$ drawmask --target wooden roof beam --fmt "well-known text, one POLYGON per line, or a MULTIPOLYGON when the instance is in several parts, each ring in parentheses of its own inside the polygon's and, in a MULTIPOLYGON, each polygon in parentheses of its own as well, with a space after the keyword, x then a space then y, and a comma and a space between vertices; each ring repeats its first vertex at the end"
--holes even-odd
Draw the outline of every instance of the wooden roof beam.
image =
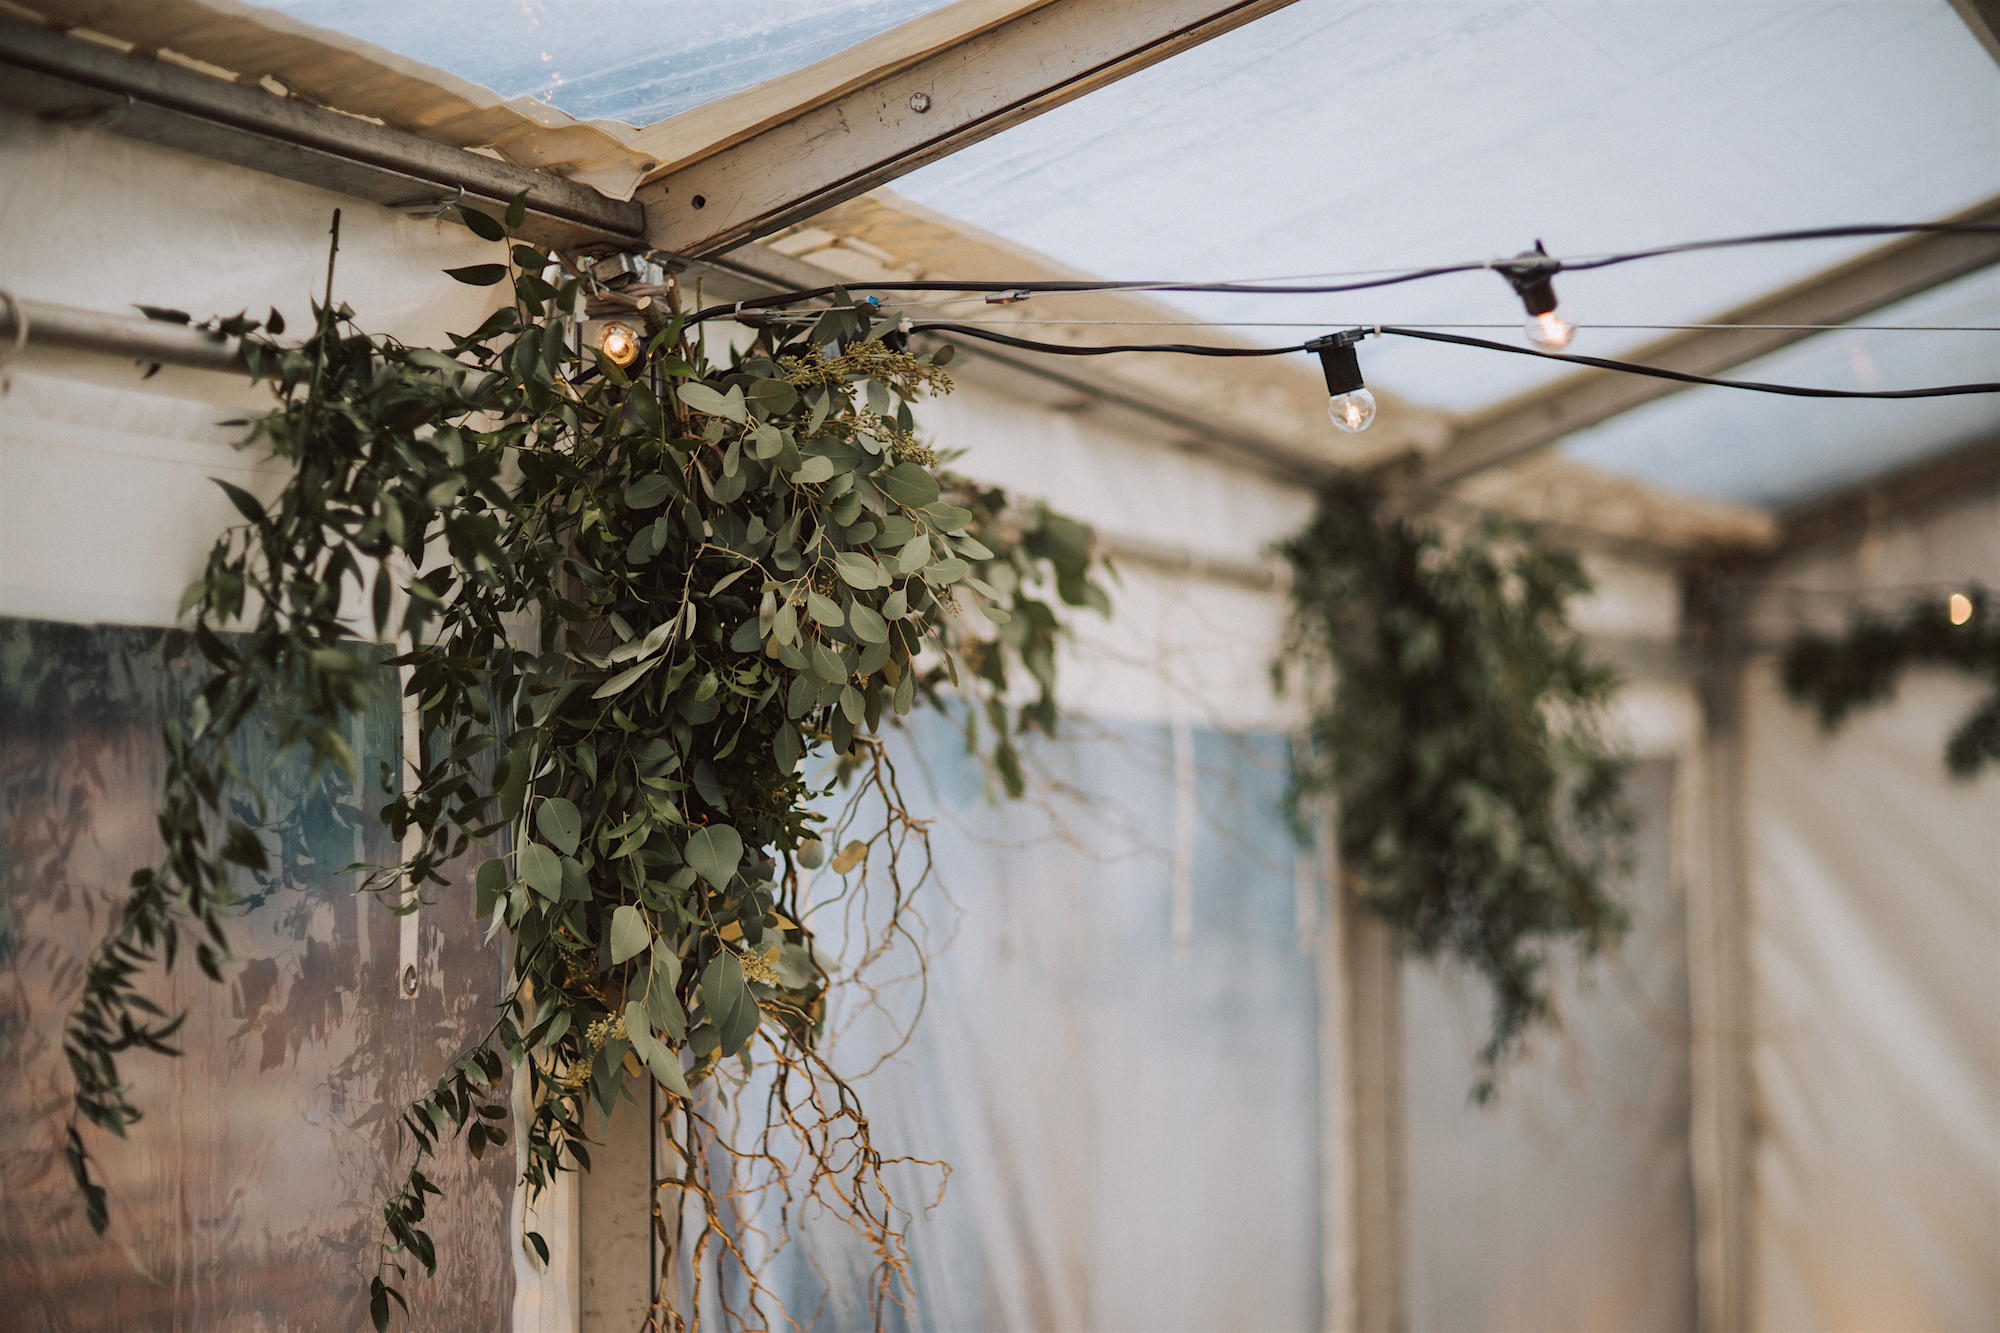
POLYGON ((807 68, 650 126, 631 145, 664 164, 635 196, 645 205, 648 241, 657 248, 695 259, 719 254, 805 218, 1290 4, 1292 0, 962 0, 807 68))
POLYGON ((458 201, 498 213, 518 191, 529 190, 527 218, 518 235, 541 245, 627 249, 640 245, 641 209, 560 177, 507 163, 271 93, 254 84, 225 81, 168 63, 0 17, 0 102, 53 123, 98 126, 110 132, 370 200, 396 210, 443 216, 458 201))
POLYGON ((1953 7, 1991 57, 2000 63, 2000 0, 1951 0, 1953 7))
MULTIPOLYGON (((1404 474, 1403 486, 1429 492, 1548 448, 1573 433, 1690 387, 1686 384, 1591 368, 1473 415, 1460 422, 1449 444, 1404 474)), ((1716 316, 1716 324, 1817 325, 1845 323, 2000 261, 2000 234, 1932 233, 1907 236, 1827 271, 1716 316)), ((1717 329, 1680 331, 1635 350, 1619 359, 1706 376, 1716 375, 1815 335, 1811 328, 1717 329)), ((1957 223, 2000 224, 2000 196, 1944 220, 1957 223)))

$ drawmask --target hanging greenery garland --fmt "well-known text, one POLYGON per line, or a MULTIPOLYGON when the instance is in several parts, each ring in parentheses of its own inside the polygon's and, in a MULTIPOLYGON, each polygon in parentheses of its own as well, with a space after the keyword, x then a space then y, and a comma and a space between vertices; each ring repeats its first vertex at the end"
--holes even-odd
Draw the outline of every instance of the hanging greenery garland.
MULTIPOLYGON (((472 231, 507 248, 505 262, 451 270, 462 283, 511 285, 513 301, 441 352, 362 334, 329 290, 303 347, 281 346, 282 320, 221 322, 283 405, 248 432, 295 469, 273 504, 220 483, 244 519, 217 542, 182 608, 212 673, 183 717, 167 725, 162 862, 134 873, 124 913, 94 955, 64 1035, 79 1116, 120 1136, 140 1115, 118 1063, 134 1047, 168 1054, 179 1023, 144 996, 142 975, 187 945, 213 981, 227 960, 231 873, 267 866, 256 823, 231 813, 230 794, 256 791, 225 750, 229 736, 252 715, 321 764, 356 774, 342 723, 376 705, 367 677, 379 654, 355 642, 357 613, 390 639, 420 721, 415 771, 378 773, 403 865, 349 867, 406 913, 467 854, 490 850, 476 871, 476 911, 513 937, 511 985, 489 1031, 401 1116, 412 1154, 401 1189, 388 1201, 370 1314, 385 1329, 411 1261, 434 1272, 424 1161, 461 1132, 474 1156, 509 1140, 499 1089, 510 1067, 527 1085, 527 1186, 539 1192, 554 1171, 587 1166, 585 1113, 611 1114, 625 1073, 651 1075, 681 1116, 682 1188, 701 1200, 707 1222, 687 1248, 694 1261, 735 1251, 711 1182, 736 1159, 694 1090, 745 1078, 756 1060, 771 1079, 765 1136, 789 1133, 804 1155, 794 1186, 857 1229, 880 1258, 874 1286, 878 1322, 904 1276, 900 1231, 865 1114, 821 1052, 834 964, 814 947, 798 873, 822 864, 886 902, 862 951, 874 957, 908 936, 904 866, 929 867, 925 828, 902 801, 879 728, 919 704, 969 696, 987 721, 987 756, 1008 788, 1020 790, 1016 735, 1053 729, 1058 604, 1108 609, 1084 527, 948 473, 916 433, 910 402, 951 390, 948 347, 924 359, 841 295, 799 342, 780 346, 768 330, 715 366, 674 317, 620 363, 572 339, 581 280, 562 258, 507 239, 525 209, 518 198, 502 221, 461 209, 472 231), (803 763, 821 753, 883 812, 872 831, 855 825, 858 797, 829 826, 803 763), (1025 670, 1039 697, 1010 707, 1010 678, 1025 670)), ((722 1293, 733 1323, 768 1327, 770 1294, 737 1255, 738 1294, 722 1293)), ((96 1230, 108 1225, 105 1193, 73 1121, 67 1155, 96 1230)), ((660 1327, 681 1322, 668 1300, 654 1311, 660 1327)))
POLYGON ((1801 631, 1784 650, 1780 678, 1790 699, 1814 707, 1824 730, 1835 732, 1854 710, 1892 700, 1901 674, 1911 666, 1949 666, 1983 679, 1992 689, 1966 716, 1946 741, 1943 758, 1947 772, 1959 779, 1972 779, 1986 764, 2000 764, 2000 617, 1993 614, 1991 596, 1985 589, 1975 586, 1949 597, 1919 599, 1895 619, 1867 609, 1854 612, 1844 634, 1837 638, 1811 630, 1801 631))
POLYGON ((1301 673, 1312 686, 1308 746, 1295 748, 1291 801, 1302 832, 1311 821, 1307 803, 1331 795, 1337 812, 1336 844, 1344 881, 1418 957, 1452 956, 1491 984, 1495 1008, 1473 1096, 1490 1099, 1498 1069, 1534 1022, 1552 1017, 1544 966, 1549 945, 1570 940, 1591 952, 1619 938, 1627 919, 1606 884, 1625 864, 1632 817, 1621 793, 1627 762, 1603 737, 1602 714, 1617 685, 1615 673, 1588 660, 1581 636, 1567 623, 1567 603, 1591 587, 1575 555, 1544 544, 1532 527, 1491 518, 1454 541, 1431 525, 1381 514, 1378 493, 1358 483, 1324 489, 1313 523, 1279 548, 1293 569, 1291 638, 1278 678, 1301 673))

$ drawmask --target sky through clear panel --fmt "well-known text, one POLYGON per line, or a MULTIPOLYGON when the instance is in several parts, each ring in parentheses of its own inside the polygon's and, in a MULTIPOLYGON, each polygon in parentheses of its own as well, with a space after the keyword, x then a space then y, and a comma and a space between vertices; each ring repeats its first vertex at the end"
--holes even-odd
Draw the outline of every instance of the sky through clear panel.
POLYGON ((642 126, 816 62, 858 42, 942 6, 950 0, 267 0, 267 6, 394 51, 512 97, 533 96, 581 119, 605 118, 642 126))
MULTIPOLYGON (((1479 260, 1546 241, 1554 253, 1596 252, 1713 236, 1850 222, 1933 219, 2000 192, 2000 72, 1944 0, 1777 3, 1761 0, 1552 0, 1546 3, 1303 2, 902 178, 897 192, 1096 274, 1126 278, 1246 277, 1479 260)), ((1876 243, 1859 241, 1711 253, 1559 278, 1564 315, 1583 324, 1574 351, 1613 356, 1656 335, 1589 329, 1590 324, 1697 321, 1829 266, 1876 243)), ((1521 319, 1520 307, 1497 276, 1475 273, 1375 293, 1305 298, 1174 295, 1165 299, 1206 318, 1427 323, 1521 319)), ((1469 411, 1568 373, 1555 364, 1385 340, 1368 342, 1363 361, 1371 380, 1424 404, 1469 411)), ((1270 341, 1297 341, 1297 330, 1270 329, 1270 341)))
MULTIPOLYGON (((1788 399, 1701 386, 1666 398, 1569 438, 1563 450, 1573 458, 1670 489, 1765 504, 1788 504, 1944 450, 2000 434, 2000 398, 1988 395, 1905 401, 1788 399)), ((1844 331, 1824 334, 1730 372, 1732 378, 1866 390, 1924 383, 1983 382, 2000 379, 2000 333, 1900 333, 1844 331)), ((1988 269, 1875 313, 1871 324, 2000 326, 2000 270, 1988 269)))

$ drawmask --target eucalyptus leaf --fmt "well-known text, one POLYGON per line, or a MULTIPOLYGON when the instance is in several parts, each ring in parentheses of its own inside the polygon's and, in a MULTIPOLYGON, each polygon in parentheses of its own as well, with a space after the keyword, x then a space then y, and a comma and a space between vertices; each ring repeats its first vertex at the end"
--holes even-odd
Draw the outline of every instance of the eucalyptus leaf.
POLYGON ((915 463, 901 463, 874 478, 875 485, 891 500, 908 508, 921 510, 938 502, 940 491, 937 483, 930 473, 915 463))
POLYGON ((717 890, 726 889, 741 861, 744 849, 743 841, 737 830, 728 825, 708 825, 695 830, 689 837, 683 851, 686 862, 704 880, 717 890))
POLYGON ((536 810, 536 826, 546 839, 564 855, 572 855, 576 852, 582 824, 581 814, 573 803, 566 799, 557 797, 542 801, 536 810))
POLYGON ((885 642, 888 634, 887 626, 882 616, 864 603, 855 601, 848 616, 849 628, 855 637, 865 643, 875 644, 885 642))
POLYGON ((672 483, 665 475, 655 473, 641 479, 625 490, 624 499, 627 506, 634 510, 643 510, 657 506, 673 491, 672 483))
POLYGON ((528 843, 521 847, 517 857, 517 873, 530 888, 552 902, 561 897, 562 877, 560 861, 552 849, 540 843, 528 843))
POLYGON ((475 919, 490 914, 505 897, 507 882, 506 864, 500 857, 493 857, 481 863, 475 875, 475 919))
POLYGON ((845 625, 847 617, 839 605, 817 592, 809 591, 806 600, 807 610, 812 619, 821 626, 838 627, 845 625))
POLYGON ((969 570, 968 563, 955 557, 937 562, 920 572, 925 581, 937 587, 947 586, 965 577, 969 570))
POLYGON ((593 694, 592 698, 604 698, 616 695, 624 691, 659 663, 660 659, 655 657, 639 663, 602 684, 593 694))
POLYGON ((710 416, 724 418, 742 425, 747 419, 747 413, 741 388, 733 387, 726 393, 720 393, 708 385, 700 383, 686 383, 678 386, 675 393, 680 400, 697 411, 710 416))
POLYGON ((824 483, 834 475, 836 469, 832 459, 819 455, 806 458, 799 470, 792 474, 791 479, 794 483, 803 485, 824 483))
POLYGON ((611 927, 611 956, 614 964, 621 964, 650 946, 653 938, 639 908, 628 905, 617 908, 613 915, 611 927))
POLYGON ((835 554, 835 569, 841 578, 852 587, 858 590, 871 590, 883 586, 887 581, 880 567, 870 558, 858 552, 845 551, 835 554))

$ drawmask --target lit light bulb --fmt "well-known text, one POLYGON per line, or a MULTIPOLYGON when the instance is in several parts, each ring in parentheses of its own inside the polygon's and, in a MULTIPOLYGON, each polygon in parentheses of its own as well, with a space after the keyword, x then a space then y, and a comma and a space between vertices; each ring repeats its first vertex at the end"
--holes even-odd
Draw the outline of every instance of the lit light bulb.
POLYGON ((1496 262, 1494 266, 1509 283, 1522 301, 1529 318, 1523 328, 1529 341, 1544 350, 1560 351, 1569 345, 1576 327, 1555 314, 1558 304, 1553 285, 1553 277, 1563 266, 1547 254, 1539 239, 1533 250, 1523 252, 1509 261, 1496 262))
POLYGON ((1948 613, 1950 621, 1954 626, 1966 624, 1972 617, 1974 609, 1972 600, 1964 593, 1954 593, 1950 595, 1948 613))
POLYGON ((1334 426, 1345 433, 1353 433, 1365 430, 1375 418, 1377 406, 1373 393, 1363 387, 1330 398, 1328 414, 1334 426))
POLYGON ((638 334, 628 325, 613 321, 604 326, 599 341, 599 348, 607 359, 617 366, 626 367, 634 363, 639 355, 640 341, 638 334))
POLYGON ((1308 341, 1304 350, 1316 353, 1320 358, 1330 399, 1328 413, 1333 425, 1342 432, 1351 433, 1365 430, 1375 418, 1377 406, 1374 396, 1364 385, 1354 345, 1365 335, 1361 328, 1308 341))
POLYGON ((1526 336, 1533 343, 1550 351, 1560 351, 1569 345, 1575 331, 1575 325, 1561 319, 1552 311, 1545 311, 1535 316, 1524 324, 1526 336))

